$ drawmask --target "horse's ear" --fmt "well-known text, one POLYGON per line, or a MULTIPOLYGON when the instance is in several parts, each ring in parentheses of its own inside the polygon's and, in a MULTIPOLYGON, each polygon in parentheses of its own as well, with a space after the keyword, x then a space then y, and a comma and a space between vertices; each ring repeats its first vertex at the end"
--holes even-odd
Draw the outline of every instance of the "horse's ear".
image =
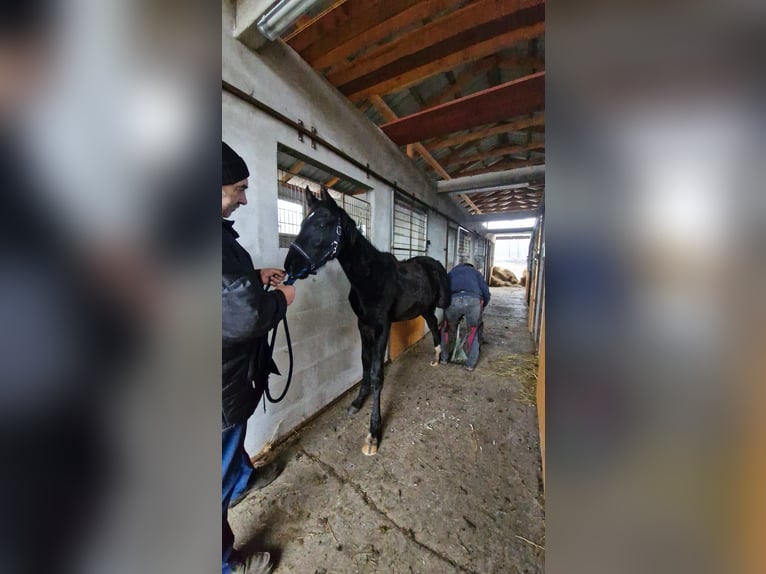
POLYGON ((326 201, 332 203, 333 205, 337 205, 336 204, 334 200, 329 193, 327 188, 326 188, 323 184, 320 189, 320 198, 322 201, 326 201))
POLYGON ((309 209, 313 208, 319 201, 316 197, 310 190, 307 185, 304 190, 305 199, 309 209))

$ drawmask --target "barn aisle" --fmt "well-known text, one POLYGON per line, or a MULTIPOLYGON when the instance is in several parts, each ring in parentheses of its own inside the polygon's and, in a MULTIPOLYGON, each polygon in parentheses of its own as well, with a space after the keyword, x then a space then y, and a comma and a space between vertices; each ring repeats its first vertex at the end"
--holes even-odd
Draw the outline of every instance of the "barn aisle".
POLYGON ((485 313, 485 341, 477 370, 469 373, 461 365, 428 366, 433 351, 428 336, 387 368, 382 398, 383 436, 378 456, 366 458, 360 450, 369 422, 370 400, 354 418, 345 412, 357 389, 353 389, 287 443, 276 453, 286 466, 282 475, 266 489, 252 495, 229 514, 240 545, 247 549, 270 549, 279 559, 275 573, 308 574, 376 573, 535 573, 544 571, 544 504, 541 479, 541 465, 535 407, 527 400, 533 393, 521 383, 533 372, 533 343, 526 329, 527 315, 523 287, 492 288, 492 300, 485 313))

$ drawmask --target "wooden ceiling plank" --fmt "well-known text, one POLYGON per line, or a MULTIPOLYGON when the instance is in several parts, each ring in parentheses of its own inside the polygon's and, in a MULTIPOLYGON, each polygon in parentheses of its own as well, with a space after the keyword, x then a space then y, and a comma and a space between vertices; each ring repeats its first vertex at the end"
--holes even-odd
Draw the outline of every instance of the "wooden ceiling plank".
POLYGON ((420 55, 418 61, 404 59, 359 81, 338 87, 341 92, 353 101, 365 98, 374 93, 383 94, 391 93, 420 82, 429 77, 452 69, 459 65, 474 61, 491 55, 501 50, 508 48, 521 41, 544 34, 545 26, 544 22, 537 22, 479 42, 474 37, 466 42, 470 44, 465 47, 450 45, 420 55))
POLYGON ((441 162, 446 165, 454 158, 465 152, 468 149, 477 145, 477 142, 467 142, 457 146, 453 149, 449 155, 441 159, 441 162))
POLYGON ((307 49, 302 55, 315 69, 322 69, 331 66, 356 53, 366 47, 374 45, 396 32, 422 20, 431 14, 455 5, 454 0, 398 1, 386 0, 385 7, 377 6, 349 23, 348 27, 338 31, 334 38, 323 39, 307 49))
POLYGON ((401 145, 468 129, 475 126, 496 122, 506 118, 534 112, 543 108, 545 103, 545 72, 540 72, 440 105, 385 124, 381 128, 396 144, 401 145))
POLYGON ((366 115, 368 110, 372 107, 372 103, 366 100, 362 102, 361 102, 358 108, 364 116, 365 115, 366 115))
POLYGON ((466 69, 455 79, 455 83, 447 86, 427 100, 425 101, 426 107, 440 104, 455 96, 472 81, 484 74, 492 68, 496 66, 498 59, 495 57, 490 57, 483 60, 476 62, 466 69))
POLYGON ((531 127, 544 125, 545 121, 544 114, 540 114, 532 118, 526 118, 499 125, 489 127, 466 134, 449 138, 439 140, 432 143, 427 143, 428 147, 432 149, 438 149, 462 144, 494 135, 508 132, 517 131, 531 127))
POLYGON ((482 210, 467 196, 469 195, 461 194, 460 197, 473 209, 474 213, 478 214, 482 214, 482 210))
POLYGON ((529 68, 535 68, 544 69, 544 60, 538 57, 522 56, 504 56, 498 58, 497 66, 501 68, 510 68, 512 69, 520 67, 529 68))
POLYGON ((545 141, 521 145, 516 145, 492 149, 481 153, 470 156, 466 156, 451 158, 442 161, 447 165, 461 163, 472 163, 494 157, 535 150, 545 149, 545 141))
MULTIPOLYGON (((346 2, 348 0, 335 0, 330 6, 312 18, 308 18, 305 16, 299 18, 296 22, 298 28, 286 36, 284 40, 289 43, 292 39, 297 37, 306 32, 311 26, 323 24, 323 31, 327 32, 337 26, 337 22, 339 14, 330 15, 334 10, 346 2)), ((312 35, 306 34, 307 38, 312 35)))
POLYGON ((336 184, 339 180, 340 182, 340 178, 336 176, 324 183, 325 186, 329 188, 336 184))
MULTIPOLYGON (((470 4, 375 49, 356 60, 353 67, 328 75, 328 81, 337 86, 341 86, 381 68, 453 37, 463 34, 477 37, 479 26, 492 25, 493 36, 498 34, 497 30, 507 29, 512 24, 504 19, 528 8, 542 8, 544 20, 544 0, 478 0, 470 4)), ((485 35, 479 39, 486 39, 485 35)))
POLYGON ((286 183, 290 181, 293 177, 297 176, 302 168, 305 164, 305 162, 301 160, 296 160, 288 169, 280 180, 281 183, 286 183))
POLYGON ((310 25, 302 28, 289 36, 286 41, 294 50, 300 53, 314 43, 342 28, 356 14, 360 14, 384 0, 345 0, 347 1, 334 3, 329 9, 321 13, 317 18, 313 19, 310 25))

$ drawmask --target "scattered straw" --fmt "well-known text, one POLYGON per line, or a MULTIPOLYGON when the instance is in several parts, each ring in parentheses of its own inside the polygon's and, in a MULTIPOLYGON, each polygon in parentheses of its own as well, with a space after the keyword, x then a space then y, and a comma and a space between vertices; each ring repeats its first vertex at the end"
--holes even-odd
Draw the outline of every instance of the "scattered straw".
POLYGON ((526 538, 519 535, 515 535, 515 537, 539 549, 544 551, 545 549, 544 547, 526 538))
POLYGON ((538 363, 538 356, 531 354, 510 354, 496 359, 490 362, 488 366, 491 372, 499 377, 508 378, 519 382, 521 387, 516 397, 516 401, 522 404, 533 406, 536 404, 536 394, 538 363))
POLYGON ((476 464, 478 461, 478 454, 481 447, 480 446, 478 440, 477 434, 473 424, 469 423, 469 426, 472 432, 472 436, 474 443, 474 463, 476 464))

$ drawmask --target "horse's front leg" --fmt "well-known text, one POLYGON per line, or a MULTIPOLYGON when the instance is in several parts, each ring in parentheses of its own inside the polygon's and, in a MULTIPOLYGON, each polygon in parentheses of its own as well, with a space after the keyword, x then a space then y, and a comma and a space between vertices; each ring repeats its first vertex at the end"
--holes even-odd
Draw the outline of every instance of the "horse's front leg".
POLYGON ((359 411, 370 391, 370 373, 371 359, 374 341, 374 329, 369 326, 365 325, 360 321, 358 325, 361 337, 361 342, 362 350, 361 350, 363 369, 363 376, 359 391, 357 396, 347 410, 348 415, 354 415, 359 411))
POLYGON ((438 322, 434 313, 434 310, 430 310, 423 315, 431 332, 434 344, 434 357, 430 364, 432 366, 438 366, 441 354, 440 337, 438 325, 438 322))
POLYGON ((391 325, 387 324, 375 329, 375 340, 372 348, 370 378, 370 383, 373 395, 373 401, 369 433, 362 448, 364 454, 370 456, 377 453, 381 437, 380 397, 383 385, 383 369, 384 357, 391 325))

